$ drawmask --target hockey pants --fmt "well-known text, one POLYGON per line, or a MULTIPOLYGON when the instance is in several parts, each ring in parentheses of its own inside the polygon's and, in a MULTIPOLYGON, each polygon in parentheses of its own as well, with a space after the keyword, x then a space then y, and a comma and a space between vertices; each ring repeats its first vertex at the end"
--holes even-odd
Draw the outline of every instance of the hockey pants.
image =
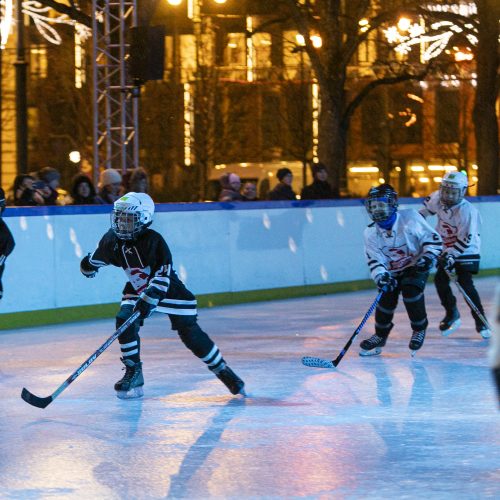
POLYGON ((392 321, 397 305, 400 292, 410 321, 412 331, 420 331, 427 328, 428 323, 425 305, 424 292, 426 282, 429 274, 417 272, 413 267, 395 276, 398 283, 397 288, 393 291, 383 293, 375 311, 375 332, 379 337, 387 338, 393 326, 392 321))

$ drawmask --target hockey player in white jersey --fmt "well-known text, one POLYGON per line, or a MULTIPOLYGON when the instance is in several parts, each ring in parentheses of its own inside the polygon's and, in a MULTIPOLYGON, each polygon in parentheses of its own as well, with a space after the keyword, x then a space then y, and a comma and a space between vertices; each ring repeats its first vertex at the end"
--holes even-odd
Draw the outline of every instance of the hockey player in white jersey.
POLYGON ((366 256, 371 275, 377 286, 383 293, 375 311, 375 334, 360 343, 360 356, 368 356, 380 354, 394 325, 392 322, 400 292, 409 317, 412 331, 409 347, 413 354, 423 346, 428 322, 424 297, 424 291, 429 273, 442 249, 441 236, 414 210, 403 210, 398 212, 398 199, 396 191, 388 184, 383 184, 377 187, 372 187, 365 202, 365 206, 373 222, 365 229, 364 236, 366 256))
MULTIPOLYGON (((437 224, 436 228, 443 240, 443 251, 438 260, 438 264, 434 282, 442 305, 445 309, 446 313, 439 326, 443 336, 448 336, 459 327, 461 323, 456 298, 451 290, 449 273, 455 272, 458 282, 480 313, 484 316, 484 310, 478 293, 474 285, 472 276, 478 272, 480 259, 480 227, 481 221, 479 212, 470 202, 464 199, 468 184, 467 176, 461 172, 447 172, 443 178, 439 191, 434 192, 424 200, 424 207, 419 210, 424 217, 431 215, 437 215, 437 224)), ((485 340, 491 336, 491 332, 478 315, 471 309, 477 331, 485 340)))

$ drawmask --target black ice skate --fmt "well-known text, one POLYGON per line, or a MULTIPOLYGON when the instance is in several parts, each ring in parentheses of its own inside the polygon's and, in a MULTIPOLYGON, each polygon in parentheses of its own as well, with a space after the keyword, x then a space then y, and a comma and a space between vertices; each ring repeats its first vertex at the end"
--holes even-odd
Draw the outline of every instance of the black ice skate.
POLYGON ((142 372, 142 362, 135 363, 131 360, 122 358, 121 359, 125 366, 125 373, 121 380, 120 380, 113 386, 117 393, 117 397, 121 399, 128 399, 139 398, 143 396, 143 390, 144 380, 142 372))
POLYGON ((422 346, 424 342, 426 333, 425 329, 420 331, 414 331, 412 335, 411 339, 409 343, 409 348, 412 352, 411 353, 412 356, 415 356, 417 350, 419 350, 422 346))
POLYGON ((460 315, 457 308, 455 308, 451 311, 447 311, 445 316, 440 323, 439 328, 443 336, 448 336, 452 334, 461 324, 460 315))
POLYGON ((215 374, 226 386, 233 395, 240 394, 244 396, 246 395, 244 388, 244 383, 227 365, 215 374))
POLYGON ((360 356, 372 356, 381 354, 382 350, 386 343, 387 339, 386 337, 382 337, 374 333, 370 338, 365 340, 360 343, 361 350, 359 353, 360 356))

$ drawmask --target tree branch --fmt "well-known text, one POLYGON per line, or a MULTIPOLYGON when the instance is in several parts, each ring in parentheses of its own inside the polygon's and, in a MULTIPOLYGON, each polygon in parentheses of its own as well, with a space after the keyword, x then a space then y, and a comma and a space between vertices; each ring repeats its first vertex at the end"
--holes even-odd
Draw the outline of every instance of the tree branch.
POLYGON ((406 72, 399 75, 381 78, 368 83, 347 106, 342 118, 342 124, 347 126, 351 118, 355 111, 366 97, 370 93, 375 89, 383 85, 390 85, 412 80, 419 81, 423 80, 427 76, 433 65, 431 61, 422 72, 414 74, 406 72))
POLYGON ((66 4, 61 3, 55 0, 37 0, 43 5, 49 7, 58 12, 66 15, 77 22, 90 28, 92 28, 92 20, 91 16, 87 15, 83 11, 76 7, 74 1, 71 1, 69 6, 66 4))

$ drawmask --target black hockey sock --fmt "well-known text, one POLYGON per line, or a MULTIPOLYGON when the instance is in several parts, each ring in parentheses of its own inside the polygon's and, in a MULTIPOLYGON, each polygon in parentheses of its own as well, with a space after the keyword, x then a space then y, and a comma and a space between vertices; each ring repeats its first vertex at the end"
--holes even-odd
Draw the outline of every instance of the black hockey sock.
POLYGON ((208 368, 216 374, 220 372, 221 370, 225 368, 226 364, 224 359, 217 346, 214 343, 211 351, 205 356, 201 358, 203 362, 207 364, 208 368))
POLYGON ((136 363, 140 362, 140 339, 137 339, 127 343, 120 343, 121 352, 123 360, 130 360, 136 363))

